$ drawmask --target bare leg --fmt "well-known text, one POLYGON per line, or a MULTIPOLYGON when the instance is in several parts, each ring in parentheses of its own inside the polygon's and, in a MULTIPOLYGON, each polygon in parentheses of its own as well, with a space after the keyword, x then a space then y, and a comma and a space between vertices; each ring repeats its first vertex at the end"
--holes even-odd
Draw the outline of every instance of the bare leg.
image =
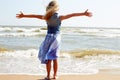
POLYGON ((56 58, 54 61, 53 59, 53 65, 54 73, 53 78, 56 79, 58 68, 58 62, 56 58))
POLYGON ((46 65, 47 74, 47 78, 50 78, 50 74, 51 68, 51 61, 53 60, 48 60, 48 63, 46 65))

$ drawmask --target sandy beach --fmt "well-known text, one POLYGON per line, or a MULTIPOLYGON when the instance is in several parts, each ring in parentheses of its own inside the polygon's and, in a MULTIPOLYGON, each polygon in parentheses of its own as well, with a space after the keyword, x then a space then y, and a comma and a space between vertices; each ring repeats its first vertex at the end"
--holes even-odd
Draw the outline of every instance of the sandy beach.
MULTIPOLYGON (((62 75, 58 77, 60 78, 56 80, 120 80, 120 73, 119 75, 117 74, 118 75, 114 74, 93 74, 89 75, 62 75)), ((36 75, 38 76, 32 75, 0 75, 0 80, 44 80, 44 76, 40 76, 36 75)))
MULTIPOLYGON (((59 75, 59 78, 56 80, 120 80, 120 74, 118 73, 116 73, 116 72, 120 71, 120 69, 103 69, 98 72, 100 73, 94 74, 88 74, 84 75, 86 74, 82 74, 74 75, 75 74, 71 75, 69 74, 67 75, 59 75), (114 72, 115 72, 115 73, 111 73, 114 72)), ((1 74, 0 76, 0 80, 44 80, 45 76, 41 75, 27 75, 13 74, 1 74)), ((50 79, 53 80, 55 79, 50 79)))

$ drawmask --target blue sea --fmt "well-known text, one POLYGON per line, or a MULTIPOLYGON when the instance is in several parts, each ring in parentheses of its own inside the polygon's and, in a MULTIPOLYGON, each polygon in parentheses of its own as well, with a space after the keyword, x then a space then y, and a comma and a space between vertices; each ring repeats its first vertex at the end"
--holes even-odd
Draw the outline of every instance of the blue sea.
MULTIPOLYGON (((58 73, 61 74, 93 74, 98 73, 100 69, 108 69, 112 68, 113 69, 120 68, 120 28, 108 28, 100 27, 102 28, 76 27, 61 27, 61 36, 62 40, 61 42, 59 58, 58 57, 59 63, 59 69, 58 73)), ((0 74, 29 74, 40 75, 44 75, 46 74, 46 70, 45 65, 41 64, 37 57, 40 44, 42 43, 47 32, 46 27, 42 26, 15 26, 1 25, 0 28, 0 74)))

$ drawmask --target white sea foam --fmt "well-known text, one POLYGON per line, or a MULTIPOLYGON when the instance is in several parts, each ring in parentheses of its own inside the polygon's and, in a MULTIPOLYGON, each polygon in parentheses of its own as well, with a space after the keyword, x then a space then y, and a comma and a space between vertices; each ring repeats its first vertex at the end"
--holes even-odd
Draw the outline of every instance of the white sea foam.
POLYGON ((92 36, 96 36, 100 37, 98 36, 103 37, 120 37, 120 29, 98 29, 100 28, 96 29, 90 29, 92 28, 88 29, 84 28, 86 29, 77 29, 73 28, 75 29, 69 29, 66 34, 68 33, 78 35, 85 35, 92 36))
POLYGON ((39 50, 34 49, 31 49, 27 50, 22 50, 10 51, 2 52, 1 51, 0 56, 4 56, 15 57, 37 57, 38 51, 39 50))
MULTIPOLYGON (((10 51, 0 52, 0 56, 7 57, 18 57, 29 58, 33 57, 31 58, 37 58, 38 56, 38 51, 40 50, 34 49, 29 49, 27 50, 22 50, 10 51)), ((70 54, 64 53, 66 54, 62 53, 64 54, 59 55, 59 57, 64 58, 71 58, 70 54)))
POLYGON ((32 33, 28 32, 30 33, 26 32, 28 33, 24 32, 20 32, 22 33, 8 33, 10 34, 6 33, 0 33, 1 38, 2 36, 7 37, 14 37, 27 36, 25 37, 32 36, 36 36, 43 35, 43 34, 35 32, 32 33))
MULTIPOLYGON (((89 56, 85 55, 87 56, 80 58, 70 58, 66 57, 58 58, 59 60, 59 74, 94 74, 99 72, 99 69, 116 68, 120 68, 120 55, 112 54, 113 55, 101 54, 99 55, 93 56, 89 56)), ((45 66, 40 64, 40 62, 37 57, 38 51, 39 50, 34 49, 30 49, 28 50, 23 50, 13 51, 9 51, 4 53, 0 53, 0 73, 7 74, 33 74, 37 75, 40 74, 45 75, 46 73, 46 71, 45 66)))
MULTIPOLYGON (((73 27, 75 28, 71 27, 69 27, 65 28, 67 27, 62 27, 61 33, 64 34, 80 35, 82 35, 94 36, 107 37, 120 37, 120 29, 116 28, 85 28, 73 27)), ((42 34, 46 34, 47 30, 46 32, 46 28, 40 27, 16 27, 18 26, 14 27, 9 26, 7 27, 0 27, 0 36, 15 36, 13 37, 20 36, 37 36, 42 34)))
POLYGON ((10 36, 14 37, 21 36, 37 36, 42 34, 46 34, 46 30, 41 30, 41 28, 30 28, 16 27, 0 27, 0 34, 1 38, 3 36, 10 36))
POLYGON ((4 31, 15 32, 20 32, 18 31, 25 32, 31 32, 38 31, 39 33, 40 29, 41 28, 24 28, 20 27, 22 28, 18 27, 0 27, 0 31, 4 31))
MULTIPOLYGON (((102 58, 104 58, 108 59, 107 56, 107 55, 111 55, 110 59, 111 58, 118 58, 116 59, 120 58, 120 51, 118 50, 111 50, 97 49, 89 49, 91 50, 87 49, 83 49, 85 50, 78 50, 68 51, 64 52, 66 51, 60 53, 59 56, 61 58, 70 58, 70 59, 74 57, 79 58, 89 58, 87 57, 92 58, 96 58, 97 60, 97 58, 102 56, 102 58), (93 56, 95 57, 92 57, 93 56)), ((26 50, 21 50, 9 51, 11 50, 2 51, 0 52, 0 56, 3 56, 8 57, 6 56, 13 57, 23 57, 27 58, 28 56, 28 58, 35 57, 33 58, 38 57, 38 54, 39 50, 37 49, 28 49, 26 50)))

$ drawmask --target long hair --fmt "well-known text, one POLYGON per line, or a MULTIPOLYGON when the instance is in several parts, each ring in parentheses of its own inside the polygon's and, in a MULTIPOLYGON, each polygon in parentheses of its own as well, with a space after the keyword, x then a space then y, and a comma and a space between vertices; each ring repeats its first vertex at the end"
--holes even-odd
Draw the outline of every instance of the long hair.
POLYGON ((57 2, 58 1, 52 0, 48 5, 46 8, 46 13, 44 17, 46 21, 57 11, 59 10, 57 2))

